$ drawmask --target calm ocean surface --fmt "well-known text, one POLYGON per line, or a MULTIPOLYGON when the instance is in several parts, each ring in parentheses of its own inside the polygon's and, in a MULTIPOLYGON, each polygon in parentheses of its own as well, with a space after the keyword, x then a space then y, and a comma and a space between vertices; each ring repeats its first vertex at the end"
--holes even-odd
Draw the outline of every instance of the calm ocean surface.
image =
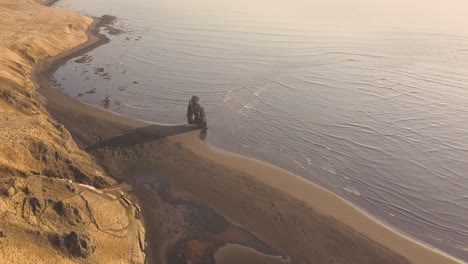
POLYGON ((336 193, 391 225, 418 239, 468 261, 468 34, 450 31, 450 21, 440 19, 439 28, 433 28, 404 13, 398 20, 412 25, 406 27, 392 22, 391 15, 371 16, 372 10, 359 14, 333 7, 323 7, 325 11, 306 5, 294 4, 295 0, 271 7, 258 3, 205 0, 166 1, 160 0, 61 0, 56 6, 95 16, 109 14, 119 17, 116 27, 123 29, 125 34, 110 36, 111 42, 89 53, 84 63, 70 62, 56 72, 56 78, 65 91, 84 101, 125 115, 159 123, 178 124, 185 122, 186 105, 191 95, 199 95, 207 113, 210 128, 207 140, 215 146, 262 160, 291 171, 336 193))

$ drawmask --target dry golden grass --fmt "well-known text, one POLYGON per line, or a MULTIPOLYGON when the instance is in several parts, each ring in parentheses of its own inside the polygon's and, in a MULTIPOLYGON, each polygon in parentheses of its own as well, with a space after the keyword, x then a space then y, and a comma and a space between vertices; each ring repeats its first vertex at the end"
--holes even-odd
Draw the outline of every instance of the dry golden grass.
POLYGON ((113 199, 66 181, 51 178, 63 178, 100 187, 112 185, 115 181, 106 176, 89 155, 79 149, 66 129, 50 117, 42 105, 31 80, 34 68, 41 60, 58 54, 81 44, 87 40, 85 31, 93 19, 72 12, 50 8, 31 0, 0 0, 0 212, 0 263, 108 263, 143 263, 144 255, 141 249, 144 232, 140 221, 133 218, 134 210, 118 201, 117 196, 113 199), (62 239, 73 230, 89 238, 95 246, 95 251, 87 258, 74 257, 63 244, 53 242, 51 238, 58 237, 62 239), (79 215, 62 212, 55 207, 60 201, 66 203, 68 208, 79 215), (110 222, 111 220, 120 221, 126 225, 110 222), (106 233, 106 228, 114 230, 106 233))
POLYGON ((55 55, 83 43, 87 40, 85 31, 92 21, 90 17, 84 17, 72 12, 45 7, 31 0, 0 0, 0 142, 0 176, 25 176, 35 174, 41 174, 53 177, 67 178, 104 187, 112 183, 93 162, 89 156, 78 148, 67 131, 59 124, 50 118, 41 105, 32 82, 31 76, 34 66, 44 58, 55 55))

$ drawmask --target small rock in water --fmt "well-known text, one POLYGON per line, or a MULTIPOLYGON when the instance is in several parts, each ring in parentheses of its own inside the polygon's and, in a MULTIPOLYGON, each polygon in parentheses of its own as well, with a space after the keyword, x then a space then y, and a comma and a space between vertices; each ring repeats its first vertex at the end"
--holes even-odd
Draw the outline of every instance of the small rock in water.
POLYGON ((88 63, 92 61, 93 59, 93 57, 87 54, 85 55, 80 58, 75 60, 76 63, 88 63))
POLYGON ((85 92, 87 94, 92 94, 96 93, 96 88, 94 88, 90 90, 85 92))
POLYGON ((105 71, 103 67, 95 67, 94 70, 95 68, 95 73, 103 73, 105 71))
POLYGON ((110 104, 110 100, 111 101, 109 96, 106 97, 106 98, 102 100, 103 105, 105 109, 108 109, 110 104))

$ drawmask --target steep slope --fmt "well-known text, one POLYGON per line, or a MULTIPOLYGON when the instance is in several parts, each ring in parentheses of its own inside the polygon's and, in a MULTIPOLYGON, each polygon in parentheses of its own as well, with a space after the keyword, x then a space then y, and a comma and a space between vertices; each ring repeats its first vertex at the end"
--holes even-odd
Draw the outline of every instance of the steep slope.
POLYGON ((47 57, 54 56, 87 41, 85 31, 93 20, 72 12, 50 8, 31 0, 0 0, 0 220, 0 263, 101 263, 105 260, 114 263, 144 263, 144 230, 140 221, 136 219, 136 207, 118 190, 98 190, 77 183, 103 188, 113 186, 116 182, 105 175, 100 167, 96 165, 90 156, 78 148, 68 131, 60 124, 51 118, 42 105, 31 80, 31 75, 35 66, 47 57))
POLYGON ((28 0, 1 0, 0 5, 0 120, 1 125, 0 132, 0 176, 24 176, 41 174, 52 177, 67 178, 101 187, 108 186, 114 182, 110 179, 104 176, 100 168, 96 166, 88 155, 79 149, 63 126, 52 120, 41 105, 30 78, 34 66, 43 59, 57 54, 86 41, 85 30, 93 22, 91 18, 83 17, 71 12, 49 8, 28 0))

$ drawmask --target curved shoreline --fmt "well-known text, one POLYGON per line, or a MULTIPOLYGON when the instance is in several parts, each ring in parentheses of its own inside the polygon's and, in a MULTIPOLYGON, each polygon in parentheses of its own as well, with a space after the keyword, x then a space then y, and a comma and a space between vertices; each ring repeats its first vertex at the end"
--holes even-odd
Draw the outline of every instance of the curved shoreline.
POLYGON ((268 163, 244 156, 222 150, 202 142, 196 134, 192 133, 190 135, 174 136, 174 140, 204 158, 212 160, 233 168, 241 168, 250 175, 274 188, 278 189, 290 196, 302 201, 319 211, 335 218, 375 241, 385 246, 406 258, 415 263, 465 263, 448 254, 414 239, 391 227, 383 223, 368 213, 352 204, 348 201, 332 192, 312 182, 306 180, 297 175, 268 163), (316 201, 322 201, 327 199, 327 203, 319 203, 316 201))
MULTIPOLYGON (((464 263, 450 256, 410 238, 387 226, 335 194, 330 192, 287 171, 263 162, 214 148, 200 140, 196 132, 187 132, 177 135, 171 135, 167 137, 172 144, 177 143, 183 148, 188 150, 199 158, 206 159, 234 170, 239 170, 256 180, 271 187, 274 191, 278 190, 288 196, 305 203, 307 207, 334 218, 362 234, 415 263, 464 263)), ((86 43, 56 57, 49 59, 36 68, 35 76, 37 84, 41 87, 40 91, 46 99, 53 100, 60 96, 64 101, 59 103, 65 106, 72 101, 79 101, 52 87, 50 83, 53 72, 70 59, 87 52, 107 42, 107 38, 97 33, 96 29, 99 25, 99 19, 87 30, 88 39, 86 43)), ((91 116, 126 127, 144 127, 151 124, 119 115, 79 102, 80 110, 91 116)), ((219 201, 209 202, 216 208, 229 216, 223 209, 219 201)), ((195 193, 206 199, 207 197, 196 192, 201 190, 191 189, 195 193)), ((78 135, 71 128, 72 135, 78 135)), ((53 115, 55 111, 50 111, 53 115)), ((186 180, 183 184, 187 184, 186 180)))

